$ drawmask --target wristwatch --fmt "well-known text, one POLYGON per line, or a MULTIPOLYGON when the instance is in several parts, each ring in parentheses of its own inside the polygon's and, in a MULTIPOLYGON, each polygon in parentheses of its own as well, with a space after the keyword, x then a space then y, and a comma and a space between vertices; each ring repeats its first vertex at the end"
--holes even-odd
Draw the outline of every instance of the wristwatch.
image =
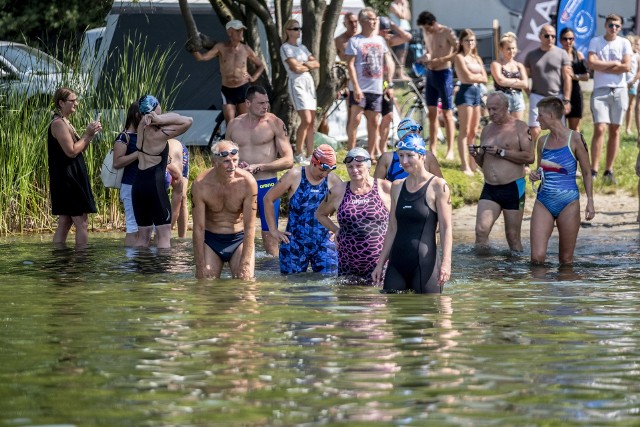
POLYGON ((500 149, 498 152, 499 156, 504 158, 506 154, 506 150, 504 149, 500 149))
POLYGON ((570 102, 571 101, 567 99, 563 99, 563 104, 569 104, 570 102))
POLYGON ((394 88, 394 83, 392 82, 388 82, 387 84, 387 88, 390 89, 394 88))

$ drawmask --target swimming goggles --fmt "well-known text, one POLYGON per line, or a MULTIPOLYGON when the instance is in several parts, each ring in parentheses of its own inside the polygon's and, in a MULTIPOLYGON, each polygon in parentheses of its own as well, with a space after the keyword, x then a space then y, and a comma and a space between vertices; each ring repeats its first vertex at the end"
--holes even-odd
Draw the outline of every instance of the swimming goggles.
POLYGON ((397 151, 398 150, 406 150, 415 152, 419 154, 423 155, 426 153, 426 149, 423 145, 415 144, 413 141, 409 140, 399 140, 396 146, 397 151))
POLYGON ((542 189, 544 184, 544 171, 541 166, 540 168, 536 169, 540 177, 539 182, 540 183, 536 186, 534 181, 531 181, 532 189, 535 194, 539 194, 542 189))
POLYGON ((371 160, 371 158, 363 156, 347 156, 346 158, 345 156, 344 162, 345 164, 349 164, 353 162, 354 160, 359 163, 363 163, 371 160))
POLYGON ((336 169, 337 167, 337 165, 331 165, 321 162, 319 158, 317 157, 315 153, 313 155, 316 161, 317 161, 317 165, 324 171, 331 171, 336 169))
POLYGON ((238 154, 239 150, 236 148, 234 148, 234 149, 226 151, 222 151, 218 153, 213 153, 214 156, 223 157, 227 157, 230 155, 234 155, 238 154))
POLYGON ((403 126, 398 128, 398 131, 413 132, 422 132, 423 128, 421 125, 405 125, 403 126))

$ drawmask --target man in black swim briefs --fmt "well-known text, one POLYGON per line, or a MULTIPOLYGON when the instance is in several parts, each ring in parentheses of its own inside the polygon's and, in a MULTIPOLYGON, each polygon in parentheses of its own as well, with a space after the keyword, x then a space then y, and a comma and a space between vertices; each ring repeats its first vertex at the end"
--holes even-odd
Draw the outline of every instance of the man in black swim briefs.
POLYGON ((255 228, 257 204, 257 184, 252 174, 238 167, 239 151, 237 144, 227 140, 222 140, 212 146, 212 168, 206 170, 197 177, 191 188, 193 225, 193 244, 197 278, 219 278, 225 261, 229 263, 233 278, 248 280, 254 277, 255 257, 255 228))
POLYGON ((225 42, 218 42, 208 51, 204 53, 196 51, 192 53, 197 61, 207 61, 219 56, 220 62, 221 87, 224 119, 227 125, 237 115, 246 113, 247 109, 245 104, 246 92, 251 83, 255 82, 265 69, 262 61, 250 47, 243 43, 243 33, 246 27, 240 20, 231 20, 225 26, 229 40, 225 42), (250 61, 253 65, 253 73, 249 74, 247 66, 250 61))
POLYGON ((527 124, 510 116, 508 111, 509 101, 504 92, 493 92, 488 95, 487 106, 491 121, 481 132, 481 146, 469 146, 470 154, 482 169, 485 182, 477 207, 476 226, 476 248, 484 248, 488 246, 490 232, 496 220, 503 213, 506 237, 510 250, 522 252, 521 231, 525 200, 525 167, 535 160, 535 147, 527 124))

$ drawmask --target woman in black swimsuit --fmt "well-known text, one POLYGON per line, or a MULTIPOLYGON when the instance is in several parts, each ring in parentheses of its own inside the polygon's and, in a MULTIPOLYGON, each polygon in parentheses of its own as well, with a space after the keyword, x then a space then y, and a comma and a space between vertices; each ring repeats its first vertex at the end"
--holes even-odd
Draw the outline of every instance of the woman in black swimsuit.
POLYGON ((138 227, 138 239, 135 246, 149 246, 152 231, 155 224, 157 237, 157 248, 170 248, 171 220, 171 204, 165 186, 165 172, 167 165, 169 148, 168 140, 185 132, 192 125, 192 119, 175 113, 162 113, 157 99, 150 95, 145 95, 139 101, 139 106, 142 117, 137 131, 138 165, 138 172, 132 188, 132 197, 134 213, 138 227))
POLYGON ((384 284, 383 292, 394 293, 410 290, 419 293, 441 293, 445 282, 449 280, 451 271, 452 231, 451 225, 452 211, 450 193, 446 181, 426 171, 424 166, 425 142, 419 135, 410 134, 397 143, 397 149, 402 167, 409 174, 405 179, 394 181, 391 191, 392 203, 388 228, 380 258, 372 275, 374 284, 384 284), (442 259, 438 254, 436 243, 436 229, 439 224, 442 249, 442 259), (388 259, 386 275, 382 272, 388 259))

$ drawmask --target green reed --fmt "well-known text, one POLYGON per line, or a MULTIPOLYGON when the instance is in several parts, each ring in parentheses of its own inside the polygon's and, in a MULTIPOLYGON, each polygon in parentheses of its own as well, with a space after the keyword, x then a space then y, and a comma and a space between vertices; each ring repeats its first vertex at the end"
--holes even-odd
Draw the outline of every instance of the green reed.
MULTIPOLYGON (((83 154, 86 162, 98 211, 98 215, 90 215, 91 228, 120 227, 123 221, 117 190, 105 189, 99 178, 101 164, 119 131, 123 129, 126 110, 131 103, 147 92, 153 94, 163 103, 163 109, 170 106, 178 84, 169 91, 165 89, 169 68, 175 59, 175 55, 166 50, 148 52, 145 41, 140 37, 134 36, 126 42, 126 48, 119 51, 117 55, 108 58, 115 72, 96 89, 89 87, 87 77, 80 69, 80 62, 77 53, 67 53, 62 62, 71 65, 61 84, 77 92, 81 101, 76 113, 69 119, 81 134, 99 109, 102 113, 101 119, 103 131, 83 154)), ((47 149, 47 136, 52 110, 52 99, 34 98, 26 100, 20 96, 8 95, 1 98, 0 115, 0 162, 3 166, 0 170, 0 211, 4 213, 0 218, 0 235, 25 232, 49 231, 56 227, 57 219, 51 215, 49 192, 47 149)), ((62 52, 75 52, 63 46, 62 52)))

